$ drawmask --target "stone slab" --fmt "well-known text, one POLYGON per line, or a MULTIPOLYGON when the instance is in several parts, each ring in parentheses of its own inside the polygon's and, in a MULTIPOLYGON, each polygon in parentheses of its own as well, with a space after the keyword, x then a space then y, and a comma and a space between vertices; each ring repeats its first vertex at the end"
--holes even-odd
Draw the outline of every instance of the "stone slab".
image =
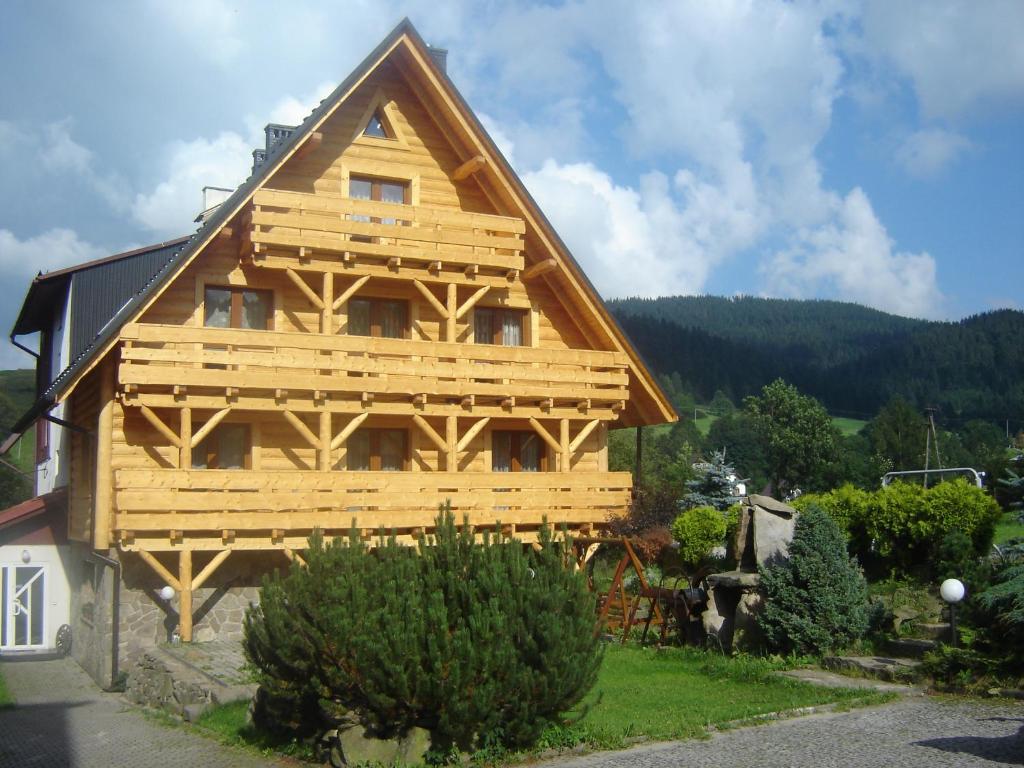
POLYGON ((793 536, 795 525, 795 516, 784 517, 755 505, 753 513, 753 534, 755 559, 759 567, 769 565, 788 559, 788 548, 793 536))

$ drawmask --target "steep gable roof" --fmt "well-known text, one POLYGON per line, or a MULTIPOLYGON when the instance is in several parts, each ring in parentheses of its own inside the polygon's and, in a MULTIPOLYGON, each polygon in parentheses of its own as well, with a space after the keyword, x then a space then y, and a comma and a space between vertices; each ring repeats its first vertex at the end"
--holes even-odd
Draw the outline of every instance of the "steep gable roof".
POLYGON ((387 58, 400 49, 404 55, 396 58, 400 70, 410 77, 418 76, 430 86, 417 95, 447 115, 432 114, 436 122, 442 116, 460 132, 470 156, 481 154, 485 160, 489 190, 505 207, 525 217, 545 252, 556 253, 563 298, 567 297, 580 312, 588 329, 604 344, 610 344, 630 355, 632 387, 642 397, 630 401, 631 418, 623 419, 626 424, 658 423, 677 420, 676 414, 631 343, 604 306, 602 299, 533 199, 445 73, 438 67, 435 52, 424 42, 408 19, 404 19, 318 107, 286 138, 275 144, 249 177, 160 268, 110 319, 84 352, 60 374, 33 409, 36 416, 71 393, 79 380, 109 351, 121 326, 142 313, 173 278, 240 212, 254 194, 345 101, 350 94, 387 58))

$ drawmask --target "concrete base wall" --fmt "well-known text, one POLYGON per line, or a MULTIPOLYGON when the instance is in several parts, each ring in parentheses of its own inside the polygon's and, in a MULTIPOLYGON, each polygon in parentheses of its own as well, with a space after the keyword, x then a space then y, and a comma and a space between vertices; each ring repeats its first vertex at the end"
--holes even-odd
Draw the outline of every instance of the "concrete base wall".
MULTIPOLYGON (((245 612, 249 605, 258 603, 258 588, 265 573, 287 569, 288 561, 278 552, 240 552, 232 554, 193 596, 193 642, 242 639, 245 612)), ((112 551, 110 555, 121 563, 121 580, 118 591, 118 669, 123 672, 149 649, 171 641, 179 622, 179 594, 165 601, 159 593, 166 584, 136 553, 112 551)), ((112 681, 113 570, 91 563, 85 558, 91 550, 85 545, 73 543, 71 561, 71 623, 73 634, 73 656, 99 685, 108 686, 112 681)), ((193 573, 197 575, 215 554, 198 553, 193 556, 193 573)), ((177 554, 156 556, 172 574, 178 573, 177 554)))

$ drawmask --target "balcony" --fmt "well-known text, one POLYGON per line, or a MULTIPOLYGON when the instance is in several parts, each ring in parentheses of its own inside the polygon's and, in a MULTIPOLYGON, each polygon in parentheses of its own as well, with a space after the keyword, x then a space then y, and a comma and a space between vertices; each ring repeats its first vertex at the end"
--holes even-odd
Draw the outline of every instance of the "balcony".
POLYGON ((454 209, 407 205, 265 189, 256 192, 246 219, 248 223, 246 234, 255 263, 266 262, 271 250, 294 252, 305 258, 320 252, 339 256, 346 261, 363 257, 392 263, 443 264, 459 268, 474 267, 514 273, 522 270, 525 226, 523 219, 458 211, 454 209))
POLYGON ((535 539, 543 522, 573 530, 603 525, 611 515, 625 514, 630 496, 630 473, 515 473, 250 471, 150 469, 119 469, 115 475, 115 534, 124 549, 170 550, 182 544, 194 549, 302 549, 311 531, 317 527, 329 535, 346 535, 354 526, 367 536, 394 531, 409 540, 432 527, 440 504, 449 499, 458 521, 467 519, 472 526, 492 529, 498 523, 525 540, 535 539))
POLYGON ((517 347, 331 335, 133 323, 123 328, 119 385, 139 391, 179 387, 248 390, 306 392, 378 396, 384 400, 420 396, 489 402, 569 403, 619 408, 628 398, 628 360, 622 352, 517 347))

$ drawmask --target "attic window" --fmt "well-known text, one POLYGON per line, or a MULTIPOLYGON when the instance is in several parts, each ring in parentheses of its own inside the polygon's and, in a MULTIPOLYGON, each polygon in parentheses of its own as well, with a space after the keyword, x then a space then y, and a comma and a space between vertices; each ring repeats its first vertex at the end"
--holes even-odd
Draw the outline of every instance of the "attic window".
POLYGON ((389 132, 379 110, 373 113, 363 131, 363 135, 368 137, 384 139, 389 139, 394 138, 389 132))

